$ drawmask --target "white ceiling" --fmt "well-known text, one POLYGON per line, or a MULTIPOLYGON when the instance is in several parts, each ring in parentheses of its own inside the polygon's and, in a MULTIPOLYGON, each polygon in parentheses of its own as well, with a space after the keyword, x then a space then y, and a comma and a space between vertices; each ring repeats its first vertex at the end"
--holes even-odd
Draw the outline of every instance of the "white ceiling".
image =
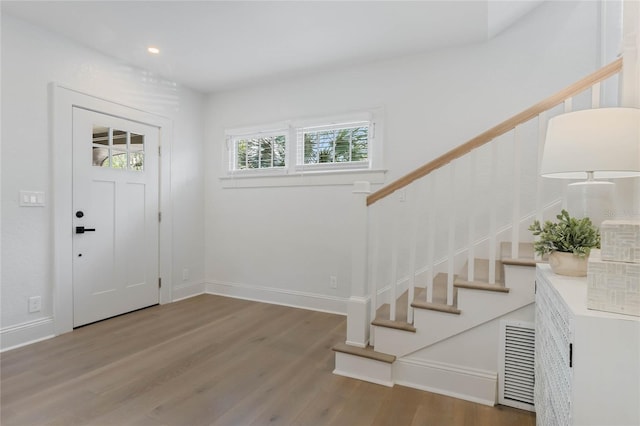
POLYGON ((204 92, 223 90, 275 78, 286 78, 303 73, 411 54, 437 48, 486 41, 507 27, 540 4, 543 0, 509 1, 235 1, 1 1, 2 13, 16 16, 106 54, 204 92), (150 55, 145 49, 152 44, 162 50, 158 56, 150 55))

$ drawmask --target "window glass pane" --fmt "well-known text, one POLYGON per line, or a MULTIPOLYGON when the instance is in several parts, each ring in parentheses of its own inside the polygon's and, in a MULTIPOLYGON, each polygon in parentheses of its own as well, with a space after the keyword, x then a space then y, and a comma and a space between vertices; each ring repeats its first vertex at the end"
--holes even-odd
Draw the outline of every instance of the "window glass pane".
POLYGON ((274 142, 274 154, 273 152, 274 157, 273 166, 276 167, 285 167, 285 157, 286 153, 285 142, 286 138, 283 135, 275 137, 274 142))
POLYGON ((130 150, 133 151, 142 151, 144 147, 144 135, 136 134, 131 132, 130 137, 130 150))
POLYGON ((235 169, 243 169, 247 167, 247 140, 242 140, 237 142, 236 151, 236 160, 235 169))
POLYGON ((335 162, 347 162, 351 161, 351 148, 353 129, 345 129, 336 131, 335 147, 335 162))
POLYGON ((121 148, 125 148, 127 141, 127 132, 121 130, 113 129, 113 145, 116 146, 121 146, 121 148))
POLYGON ((111 159, 111 167, 115 169, 126 169, 127 167, 127 152, 113 150, 112 152, 111 159))
POLYGON ((144 135, 132 133, 130 135, 129 158, 129 166, 130 170, 139 171, 144 171, 144 135))
POLYGON ((317 145, 318 135, 315 133, 304 133, 304 152, 305 164, 314 164, 319 162, 317 145))
POLYGON ((337 131, 327 131, 323 132, 317 132, 317 148, 319 157, 318 159, 320 163, 329 163, 334 161, 334 144, 337 131))
POLYGON ((304 156, 304 164, 332 163, 338 163, 364 161, 368 160, 368 126, 358 126, 360 127, 333 128, 329 130, 307 130, 303 132, 304 156))
POLYGON ((248 169, 261 169, 279 167, 285 167, 286 138, 283 134, 275 136, 240 138, 234 140, 235 150, 235 170, 248 169))
POLYGON ((144 153, 142 152, 130 152, 129 155, 129 166, 130 170, 139 171, 143 171, 144 167, 144 153))
POLYGON ((93 125, 93 144, 104 145, 109 145, 109 133, 108 135, 109 129, 106 127, 97 125, 93 125))
POLYGON ((109 167, 109 148, 98 147, 94 146, 92 149, 92 165, 102 167, 106 162, 106 167, 109 167))
POLYGON ((368 158, 368 127, 360 127, 352 129, 351 161, 366 161, 368 158))
POLYGON ((259 139, 260 151, 259 155, 260 159, 260 168, 268 168, 273 166, 272 162, 273 156, 273 147, 274 143, 273 139, 265 138, 259 139))
POLYGON ((259 148, 258 139, 251 139, 247 141, 247 168, 258 168, 259 164, 258 162, 259 152, 259 148))

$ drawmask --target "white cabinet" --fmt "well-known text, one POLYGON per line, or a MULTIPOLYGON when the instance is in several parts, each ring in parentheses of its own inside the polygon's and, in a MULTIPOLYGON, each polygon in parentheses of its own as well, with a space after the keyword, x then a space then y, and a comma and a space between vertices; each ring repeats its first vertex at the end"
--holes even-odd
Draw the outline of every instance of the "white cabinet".
POLYGON ((587 309, 587 289, 586 279, 554 275, 548 265, 538 264, 536 275, 536 313, 535 406, 538 426, 591 425, 597 426, 640 425, 640 318, 636 317, 587 309))

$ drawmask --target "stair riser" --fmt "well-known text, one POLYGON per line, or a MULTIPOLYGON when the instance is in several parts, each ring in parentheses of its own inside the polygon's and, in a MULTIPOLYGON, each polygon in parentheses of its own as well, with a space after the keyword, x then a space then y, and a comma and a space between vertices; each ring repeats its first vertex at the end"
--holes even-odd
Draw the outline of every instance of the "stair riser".
POLYGON ((394 386, 393 375, 393 364, 374 360, 354 355, 339 352, 335 352, 335 365, 334 374, 370 382, 390 387, 394 386))
POLYGON ((509 287, 524 292, 533 296, 535 296, 535 285, 531 284, 535 282, 535 267, 519 265, 504 265, 505 271, 505 280, 509 283, 509 287))

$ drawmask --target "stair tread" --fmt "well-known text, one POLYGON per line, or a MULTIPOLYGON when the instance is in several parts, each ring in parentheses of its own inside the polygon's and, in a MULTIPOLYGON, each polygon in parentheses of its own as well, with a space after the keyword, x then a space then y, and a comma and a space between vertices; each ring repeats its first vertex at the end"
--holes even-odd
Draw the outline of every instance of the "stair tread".
POLYGON ((437 303, 431 303, 420 300, 414 300, 411 305, 412 307, 417 308, 437 311, 447 313, 456 314, 460 314, 461 312, 460 310, 453 306, 437 303))
POLYGON ((396 358, 394 355, 390 355, 385 353, 375 351, 371 346, 366 347, 368 348, 363 348, 343 343, 340 343, 335 345, 332 349, 334 351, 362 357, 375 360, 387 363, 393 363, 396 358))
POLYGON ((404 321, 396 321, 385 319, 376 318, 375 320, 371 322, 372 325, 379 326, 412 332, 416 332, 416 328, 411 324, 404 321))
POLYGON ((538 259, 538 260, 531 258, 503 258, 502 261, 503 264, 507 265, 526 266, 530 266, 535 267, 537 263, 547 263, 547 261, 538 259))
POLYGON ((454 283, 454 286, 460 288, 480 290, 508 293, 510 289, 504 286, 504 283, 497 283, 493 284, 485 282, 479 281, 456 280, 454 283))

